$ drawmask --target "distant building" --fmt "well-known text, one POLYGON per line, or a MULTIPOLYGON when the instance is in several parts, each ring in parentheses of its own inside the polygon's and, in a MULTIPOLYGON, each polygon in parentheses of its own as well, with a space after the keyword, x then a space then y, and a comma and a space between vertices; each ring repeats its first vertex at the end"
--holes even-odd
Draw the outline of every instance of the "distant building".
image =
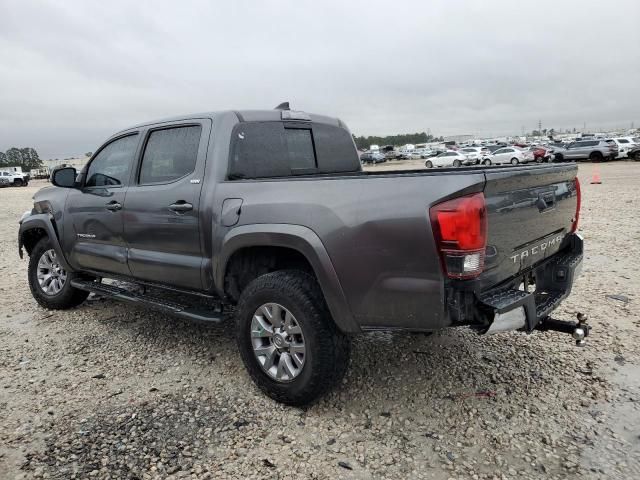
POLYGON ((51 159, 43 160, 43 165, 51 172, 55 168, 65 166, 75 167, 77 171, 81 170, 88 161, 90 157, 77 157, 79 158, 55 159, 51 159))
POLYGON ((474 139, 476 135, 471 135, 463 134, 461 135, 455 135, 443 137, 443 141, 446 142, 452 142, 461 143, 469 141, 474 139))

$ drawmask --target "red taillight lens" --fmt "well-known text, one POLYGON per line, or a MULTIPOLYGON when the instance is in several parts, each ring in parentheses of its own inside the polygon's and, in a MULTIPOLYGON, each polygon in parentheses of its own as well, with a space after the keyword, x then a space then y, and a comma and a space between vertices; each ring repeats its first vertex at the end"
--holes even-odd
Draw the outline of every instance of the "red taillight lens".
POLYGON ((576 211, 572 223, 571 233, 575 233, 577 230, 579 221, 579 217, 581 206, 581 191, 580 182, 577 176, 575 179, 575 186, 577 199, 576 204, 576 211))
POLYGON ((430 218, 436 242, 446 274, 451 278, 472 278, 482 273, 487 239, 487 219, 484 195, 480 192, 472 195, 449 200, 434 206, 430 210, 430 218))

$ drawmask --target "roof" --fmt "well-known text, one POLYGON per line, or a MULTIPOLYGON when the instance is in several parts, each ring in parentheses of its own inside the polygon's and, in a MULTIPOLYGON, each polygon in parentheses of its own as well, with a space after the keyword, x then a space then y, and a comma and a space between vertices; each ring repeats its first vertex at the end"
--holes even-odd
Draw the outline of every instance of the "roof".
MULTIPOLYGON (((127 130, 162 123, 177 121, 182 121, 192 119, 198 119, 209 118, 213 120, 215 116, 234 115, 242 122, 265 121, 278 121, 282 120, 282 110, 277 110, 249 110, 204 112, 175 116, 149 121, 133 125, 123 130, 127 130)), ((345 126, 339 119, 322 115, 312 114, 308 114, 313 122, 327 124, 339 127, 345 126)), ((294 113, 295 109, 290 111, 294 113)))

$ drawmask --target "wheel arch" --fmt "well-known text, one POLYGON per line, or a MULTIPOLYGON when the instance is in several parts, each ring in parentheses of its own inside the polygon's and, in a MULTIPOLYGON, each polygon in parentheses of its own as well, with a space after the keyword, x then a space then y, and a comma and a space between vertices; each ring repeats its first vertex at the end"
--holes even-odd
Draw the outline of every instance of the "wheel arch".
POLYGON ((340 330, 346 333, 356 333, 361 329, 353 317, 335 269, 327 252, 319 237, 310 229, 301 225, 278 224, 255 224, 239 226, 229 231, 223 240, 214 275, 216 288, 219 294, 234 298, 248 281, 270 271, 292 267, 307 271, 315 276, 319 284, 328 307, 335 323, 340 330), (238 284, 238 279, 228 276, 239 270, 239 264, 244 276, 238 284), (250 267, 247 273, 247 263, 250 267))
POLYGON ((49 238, 60 262, 66 271, 73 271, 66 260, 61 247, 55 226, 48 214, 35 214, 27 217, 22 220, 20 224, 18 238, 19 254, 22 259, 23 255, 23 246, 29 256, 35 246, 42 238, 47 237, 49 238))

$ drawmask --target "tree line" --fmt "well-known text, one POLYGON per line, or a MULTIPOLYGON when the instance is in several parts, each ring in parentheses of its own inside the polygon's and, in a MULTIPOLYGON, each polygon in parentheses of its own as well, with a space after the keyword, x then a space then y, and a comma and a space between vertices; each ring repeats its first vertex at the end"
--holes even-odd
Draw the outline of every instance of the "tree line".
POLYGON ((418 133, 393 135, 387 136, 361 136, 357 137, 353 135, 355 144, 359 150, 367 150, 370 145, 377 145, 381 146, 386 145, 395 145, 416 144, 443 141, 443 137, 436 137, 425 132, 420 132, 418 133))
POLYGON ((33 169, 42 167, 43 163, 39 157, 37 151, 33 148, 29 147, 23 148, 17 148, 13 147, 5 152, 0 152, 0 167, 18 166, 22 167, 22 170, 27 172, 33 169))

